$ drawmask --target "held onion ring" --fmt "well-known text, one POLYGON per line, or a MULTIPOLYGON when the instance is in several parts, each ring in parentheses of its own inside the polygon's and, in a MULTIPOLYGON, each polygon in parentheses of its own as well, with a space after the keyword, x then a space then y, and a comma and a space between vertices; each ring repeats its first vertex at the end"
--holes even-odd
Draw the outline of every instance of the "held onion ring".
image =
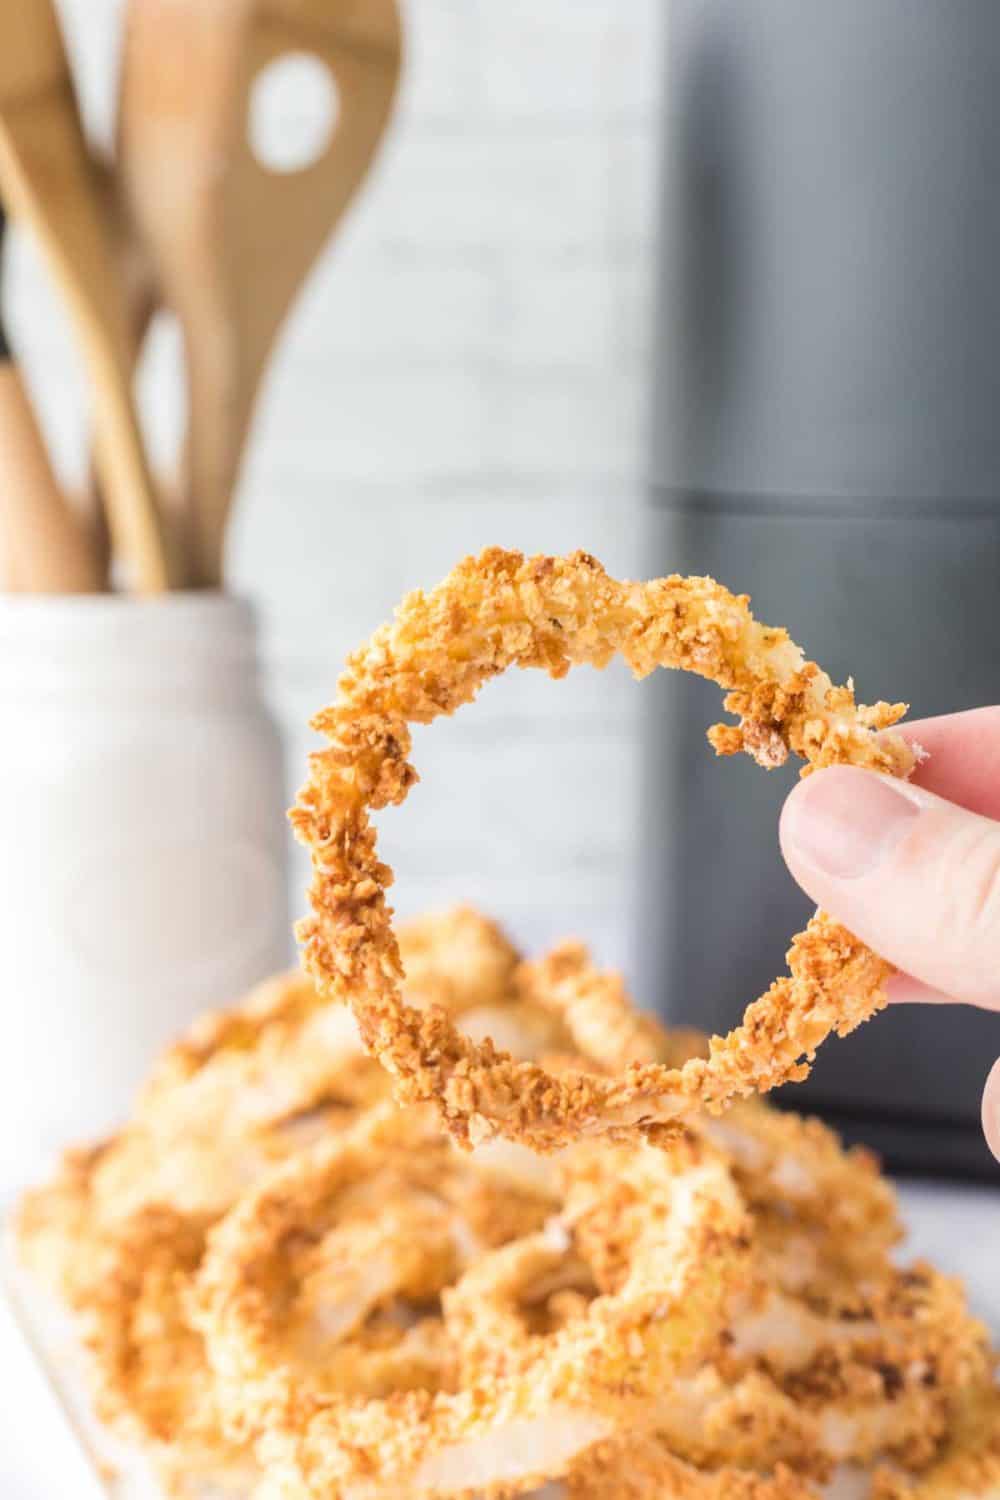
POLYGON ((335 702, 312 721, 331 743, 310 758, 310 776, 290 816, 297 836, 311 851, 314 876, 310 892, 313 915, 298 925, 306 966, 327 998, 351 1003, 366 1046, 392 1074, 401 1101, 435 1101, 450 1132, 466 1145, 499 1133, 547 1150, 581 1134, 638 1129, 804 1077, 816 1048, 833 1030, 842 1036, 883 1007, 890 965, 821 913, 791 942, 789 972, 748 1008, 741 1027, 711 1044, 710 1055, 675 1069, 656 1063, 631 1065, 619 1078, 554 1075, 538 1063, 516 1062, 486 1042, 473 1043, 444 1012, 409 1007, 402 996, 403 971, 385 894, 393 873, 378 857, 370 812, 403 802, 418 775, 409 761, 411 724, 430 722, 472 700, 483 683, 511 666, 543 668, 558 679, 576 662, 602 667, 620 653, 638 678, 661 666, 689 670, 719 683, 739 726, 715 726, 708 736, 720 755, 745 750, 766 768, 781 764, 793 750, 813 769, 843 762, 906 776, 914 754, 899 736, 879 734, 903 716, 905 705, 855 706, 852 687, 837 687, 780 631, 754 621, 747 602, 710 579, 671 577, 643 584, 617 582, 589 555, 528 558, 495 547, 460 564, 435 590, 406 597, 395 618, 349 659, 335 702))

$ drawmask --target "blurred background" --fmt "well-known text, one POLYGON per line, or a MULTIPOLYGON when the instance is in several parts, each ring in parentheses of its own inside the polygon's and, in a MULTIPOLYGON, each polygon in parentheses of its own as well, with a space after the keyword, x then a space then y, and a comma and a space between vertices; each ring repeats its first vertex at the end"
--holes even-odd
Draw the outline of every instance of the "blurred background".
MULTIPOLYGON (((966 0, 950 11, 900 0, 792 6, 788 0, 511 0, 403 0, 401 83, 384 138, 370 130, 357 193, 341 219, 334 176, 312 195, 334 226, 268 362, 227 535, 224 586, 260 612, 259 649, 249 614, 234 621, 218 573, 184 578, 163 604, 121 609, 106 595, 10 603, 0 618, 26 669, 9 690, 30 699, 0 787, 0 812, 28 848, 0 873, 18 984, 45 990, 56 1013, 66 992, 89 996, 57 1030, 67 1081, 107 1030, 122 1040, 122 1080, 185 1020, 290 958, 278 802, 293 799, 313 743, 308 717, 333 696, 340 664, 411 588, 432 585, 464 554, 494 544, 541 552, 593 551, 614 575, 706 572, 753 594, 761 617, 783 624, 839 681, 858 671, 860 698, 906 697, 918 716, 996 701, 995 595, 1000 566, 1000 428, 995 419, 1000 214, 994 205, 1000 25, 991 2, 966 0), (61 675, 41 708, 27 686, 58 657, 61 675), (255 648, 279 736, 270 738, 253 682, 255 648), (916 598, 949 629, 914 630, 916 598), (266 746, 285 762, 280 798, 266 746), (53 841, 73 854, 53 872, 53 841)), ((714 761, 703 738, 719 707, 716 689, 666 673, 640 688, 618 664, 554 684, 536 674, 506 674, 471 711, 416 735, 422 790, 384 822, 382 849, 400 875, 393 899, 402 916, 465 900, 502 919, 528 950, 576 933, 669 1018, 724 1032, 769 981, 808 909, 777 855, 776 816, 789 779, 714 761)), ((268 7, 61 0, 58 6, 88 135, 116 158, 126 220, 168 243, 201 151, 203 220, 242 243, 222 271, 225 313, 250 312, 299 232, 293 215, 229 193, 244 153, 243 102, 253 157, 270 169, 293 169, 324 149, 339 103, 329 75, 284 55, 266 67, 268 7), (247 15, 238 84, 205 42, 218 17, 247 15), (129 38, 130 111, 120 106, 119 61, 127 10, 129 38), (141 157, 157 130, 162 156, 141 157)), ((984 1059, 997 1055, 996 1017, 940 1014, 902 1010, 824 1055, 808 1088, 795 1096, 906 1170, 993 1176, 977 1115, 984 1059)), ((4 308, 12 342, 68 492, 90 485, 92 378, 38 236, 15 232, 4 260, 4 308)), ((393 6, 300 6, 316 38, 328 24, 336 79, 367 66, 365 87, 346 86, 344 109, 388 113, 396 36, 393 6)), ((136 384, 151 460, 160 475, 174 469, 187 426, 183 337, 171 314, 157 311, 143 345, 136 384)), ((52 1021, 40 1005, 11 1050, 6 1089, 34 1093, 22 1065, 52 1021)), ((0 83, 0 132, 17 134, 17 73, 0 83)), ((303 912, 307 862, 291 848, 290 911, 303 912)), ((74 1133, 70 1115, 47 1123, 53 1142, 74 1133)), ((329 136, 332 172, 352 138, 329 136)), ((160 267, 162 301, 183 301, 160 267)))
MULTIPOLYGON (((267 377, 244 471, 229 545, 229 582, 261 604, 267 691, 286 737, 289 798, 303 776, 310 714, 331 696, 343 657, 387 616, 406 589, 432 584, 464 553, 495 542, 533 551, 593 550, 613 573, 635 573, 651 334, 655 184, 663 8, 656 0, 512 0, 411 0, 402 7, 405 55, 398 106, 379 156, 292 313, 267 377)), ((627 895, 636 839, 637 692, 623 671, 577 673, 557 687, 531 674, 511 674, 489 688, 474 712, 435 726, 427 752, 417 749, 425 789, 385 823, 386 850, 401 872, 395 898, 404 913, 462 898, 502 915, 533 946, 563 930, 587 934, 604 961, 630 964, 631 926, 627 895)), ((11 244, 5 290, 8 321, 64 474, 82 479, 86 429, 78 357, 50 281, 27 234, 11 244)), ((118 0, 60 0, 87 123, 101 141, 109 138, 123 9, 118 0)), ((140 389, 156 452, 169 454, 184 421, 177 332, 161 318, 145 351, 140 389)), ((293 76, 273 80, 260 130, 274 142, 308 134, 309 106, 293 76)), ((303 908, 305 863, 297 859, 291 883, 294 911, 303 908)))

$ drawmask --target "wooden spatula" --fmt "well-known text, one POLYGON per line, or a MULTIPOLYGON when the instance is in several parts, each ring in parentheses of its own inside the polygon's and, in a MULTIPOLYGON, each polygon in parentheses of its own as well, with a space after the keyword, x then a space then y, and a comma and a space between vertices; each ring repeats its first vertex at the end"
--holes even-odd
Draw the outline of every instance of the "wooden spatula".
POLYGON ((367 170, 390 113, 400 65, 400 27, 394 0, 130 0, 126 21, 117 149, 126 202, 158 275, 161 295, 182 324, 188 374, 189 420, 183 483, 190 515, 190 551, 196 583, 215 586, 221 579, 225 527, 258 387, 279 329, 311 265, 367 170), (327 67, 336 84, 340 110, 330 142, 320 158, 298 172, 278 173, 262 166, 253 156, 246 129, 252 83, 266 65, 289 52, 311 54, 327 67))
POLYGON ((0 6, 0 186, 12 217, 22 219, 35 232, 74 319, 88 375, 95 428, 95 454, 116 551, 125 564, 130 586, 146 593, 167 588, 172 577, 165 539, 130 390, 129 334, 121 287, 116 271, 112 237, 81 126, 68 62, 52 0, 19 0, 0 6))

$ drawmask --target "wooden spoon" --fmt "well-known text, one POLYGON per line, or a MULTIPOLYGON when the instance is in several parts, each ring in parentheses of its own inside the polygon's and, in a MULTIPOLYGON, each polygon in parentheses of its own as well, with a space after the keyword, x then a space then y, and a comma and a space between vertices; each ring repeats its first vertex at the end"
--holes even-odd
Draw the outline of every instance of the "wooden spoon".
POLYGON ((0 358, 0 518, 2 522, 4 573, 3 587, 10 591, 53 594, 98 592, 103 586, 102 573, 83 524, 64 499, 58 487, 21 375, 14 361, 0 358))
MULTIPOLYGON (((47 593, 74 593, 98 591, 102 586, 102 570, 83 523, 66 502, 58 486, 24 383, 0 321, 0 537, 2 541, 2 586, 11 591, 47 593)), ((0 207, 0 268, 2 264, 6 219, 0 207)))
POLYGON ((169 586, 173 575, 130 389, 129 331, 120 283, 116 273, 112 232, 104 213, 94 167, 83 135, 68 60, 51 0, 18 0, 0 7, 0 186, 12 216, 22 218, 36 234, 75 322, 89 378, 95 429, 95 454, 116 551, 127 567, 129 584, 141 592, 155 593, 169 586))
POLYGON ((258 388, 281 324, 318 253, 365 174, 389 117, 400 66, 400 26, 394 0, 133 0, 127 12, 118 130, 118 155, 124 194, 138 234, 146 241, 164 302, 180 318, 186 354, 189 404, 183 487, 188 507, 194 581, 211 587, 221 581, 225 528, 258 388), (262 166, 253 155, 247 135, 248 108, 253 81, 269 63, 286 53, 309 53, 327 67, 337 87, 340 114, 322 156, 297 172, 280 173, 262 166))

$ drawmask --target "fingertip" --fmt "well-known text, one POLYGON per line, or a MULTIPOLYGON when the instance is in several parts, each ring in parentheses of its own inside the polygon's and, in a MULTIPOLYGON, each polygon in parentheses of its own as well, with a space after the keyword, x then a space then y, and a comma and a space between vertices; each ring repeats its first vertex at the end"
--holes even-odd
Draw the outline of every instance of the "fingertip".
POLYGON ((991 818, 1000 818, 1000 706, 989 706, 935 718, 900 724, 895 732, 911 743, 917 742, 927 753, 927 759, 918 764, 913 773, 912 783, 970 810, 991 818))
POLYGON ((987 1142, 995 1157, 1000 1161, 1000 1058, 994 1065, 988 1078, 983 1098, 982 1113, 982 1123, 987 1142))

